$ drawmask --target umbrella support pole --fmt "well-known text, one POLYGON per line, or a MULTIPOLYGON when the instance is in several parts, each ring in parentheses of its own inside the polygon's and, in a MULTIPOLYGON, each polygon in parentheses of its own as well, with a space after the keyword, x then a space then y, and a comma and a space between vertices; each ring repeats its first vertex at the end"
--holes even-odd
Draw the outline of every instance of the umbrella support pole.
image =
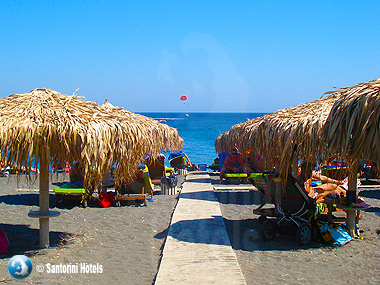
POLYGON ((40 248, 49 248, 49 175, 48 162, 47 158, 46 153, 43 152, 40 157, 40 193, 39 197, 40 213, 39 221, 40 223, 40 248))
MULTIPOLYGON (((355 197, 355 201, 348 201, 351 202, 356 202, 357 196, 357 177, 358 161, 356 160, 354 161, 353 161, 350 168, 348 190, 346 194, 348 199, 348 197, 355 197)), ((355 237, 356 233, 356 211, 354 210, 347 210, 347 218, 346 222, 348 233, 352 236, 350 237, 355 237)))
POLYGON ((40 248, 48 248, 49 246, 49 218, 39 218, 40 228, 40 248))
POLYGON ((298 153, 295 153, 293 159, 292 169, 293 175, 294 177, 298 175, 298 153))

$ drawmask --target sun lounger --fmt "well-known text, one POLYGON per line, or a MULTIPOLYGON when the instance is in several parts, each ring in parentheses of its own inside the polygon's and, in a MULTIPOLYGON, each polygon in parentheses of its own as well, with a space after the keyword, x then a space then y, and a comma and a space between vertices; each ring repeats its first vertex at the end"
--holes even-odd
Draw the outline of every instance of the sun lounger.
POLYGON ((62 200, 80 200, 80 204, 85 208, 86 207, 88 202, 88 198, 84 187, 77 187, 71 186, 71 185, 67 183, 57 188, 54 188, 54 192, 56 200, 56 204, 57 204, 62 200))
POLYGON ((267 179, 266 179, 268 174, 266 173, 251 173, 247 179, 250 183, 254 186, 264 195, 265 195, 266 185, 267 179))
POLYGON ((220 164, 218 163, 214 163, 209 166, 206 167, 210 169, 214 172, 219 171, 220 169, 220 164))
POLYGON ((233 183, 239 184, 244 183, 247 181, 247 177, 248 177, 247 173, 225 173, 223 182, 226 184, 233 183))
POLYGON ((177 156, 177 157, 171 159, 170 162, 170 166, 176 170, 182 167, 186 167, 185 160, 185 158, 181 156, 177 156))
POLYGON ((153 190, 152 184, 151 186, 151 181, 148 174, 149 174, 146 168, 142 169, 137 170, 135 180, 128 184, 126 184, 121 187, 116 188, 116 192, 117 192, 115 201, 117 206, 121 206, 121 201, 133 201, 142 202, 143 205, 147 206, 147 199, 150 195, 153 190))
POLYGON ((345 166, 338 166, 332 165, 334 166, 325 166, 321 168, 321 173, 326 176, 337 180, 342 180, 346 177, 348 176, 348 168, 345 166))
POLYGON ((165 157, 163 156, 159 156, 157 157, 152 157, 148 158, 145 162, 148 168, 150 177, 152 183, 156 185, 160 185, 161 181, 161 177, 170 175, 170 173, 174 173, 174 168, 166 168, 164 163, 165 157))
POLYGON ((147 199, 149 198, 150 194, 145 192, 145 188, 142 183, 136 182, 134 182, 129 185, 129 191, 134 192, 137 190, 135 189, 141 189, 137 191, 142 191, 139 193, 130 193, 128 192, 124 194, 117 194, 115 201, 116 201, 116 206, 120 207, 121 205, 121 201, 137 201, 142 203, 145 207, 147 204, 147 199))

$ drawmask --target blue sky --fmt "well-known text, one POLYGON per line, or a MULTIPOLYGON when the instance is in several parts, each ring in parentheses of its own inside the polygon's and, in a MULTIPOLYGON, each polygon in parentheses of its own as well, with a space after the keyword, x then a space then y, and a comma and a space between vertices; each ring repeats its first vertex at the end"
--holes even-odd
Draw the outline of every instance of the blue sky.
POLYGON ((56 90, 64 94, 71 94, 79 87, 78 95, 102 104, 107 97, 112 104, 137 112, 269 112, 318 99, 324 92, 380 77, 380 1, 161 1, 4 1, 0 2, 0 97, 44 87, 56 90), (189 98, 185 105, 179 99, 182 94, 189 98))

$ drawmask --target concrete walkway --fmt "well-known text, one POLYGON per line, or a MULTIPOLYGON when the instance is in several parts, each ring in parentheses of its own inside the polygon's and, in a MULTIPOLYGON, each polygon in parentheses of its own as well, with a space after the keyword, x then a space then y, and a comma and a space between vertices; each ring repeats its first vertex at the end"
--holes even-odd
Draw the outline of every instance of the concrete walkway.
POLYGON ((182 190, 179 196, 179 200, 173 215, 166 242, 164 248, 161 262, 155 284, 159 285, 172 284, 246 284, 245 280, 231 246, 223 220, 219 204, 216 198, 207 172, 193 172, 188 174, 182 190))

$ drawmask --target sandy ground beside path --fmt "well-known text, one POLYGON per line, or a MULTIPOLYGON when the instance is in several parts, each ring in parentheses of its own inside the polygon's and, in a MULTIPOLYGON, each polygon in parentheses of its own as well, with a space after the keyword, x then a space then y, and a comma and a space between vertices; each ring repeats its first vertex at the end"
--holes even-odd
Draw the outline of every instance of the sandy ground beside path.
MULTIPOLYGON (((10 251, 5 255, 0 255, 0 282, 12 283, 53 284, 65 283, 70 284, 104 284, 108 283, 133 284, 152 284, 156 276, 163 247, 171 217, 177 201, 177 196, 170 196, 158 195, 156 201, 148 203, 147 207, 126 206, 107 208, 87 208, 75 207, 71 209, 64 208, 60 209, 54 208, 54 195, 50 195, 50 204, 53 209, 61 211, 61 216, 50 219, 50 232, 51 248, 44 250, 38 250, 39 238, 38 234, 39 224, 38 219, 29 218, 27 215, 30 210, 38 210, 38 193, 29 191, 16 191, 16 189, 38 189, 38 181, 32 185, 27 185, 23 176, 17 186, 15 175, 9 178, 0 178, 0 228, 5 231, 10 242, 10 251), (25 254, 32 260, 33 270, 29 277, 21 281, 14 279, 8 272, 8 261, 14 254, 25 254), (47 273, 47 262, 53 265, 82 264, 97 264, 102 266, 102 274, 59 274, 47 273), (36 269, 41 263, 46 271, 39 273, 36 269)), ((50 189, 54 188, 56 182, 68 181, 69 176, 51 179, 50 189)))
MULTIPOLYGON (((259 236, 259 229, 258 216, 252 214, 252 209, 257 207, 261 201, 261 194, 257 191, 222 191, 216 192, 220 205, 225 223, 232 245, 245 278, 248 284, 380 284, 380 188, 368 190, 363 190, 360 194, 371 207, 364 212, 364 218, 360 220, 359 226, 363 231, 364 240, 354 240, 343 246, 331 246, 317 242, 313 242, 307 246, 299 246, 295 240, 295 236, 278 235, 273 242, 263 242, 259 236)), ((217 179, 212 175, 213 183, 218 183, 217 179)))

